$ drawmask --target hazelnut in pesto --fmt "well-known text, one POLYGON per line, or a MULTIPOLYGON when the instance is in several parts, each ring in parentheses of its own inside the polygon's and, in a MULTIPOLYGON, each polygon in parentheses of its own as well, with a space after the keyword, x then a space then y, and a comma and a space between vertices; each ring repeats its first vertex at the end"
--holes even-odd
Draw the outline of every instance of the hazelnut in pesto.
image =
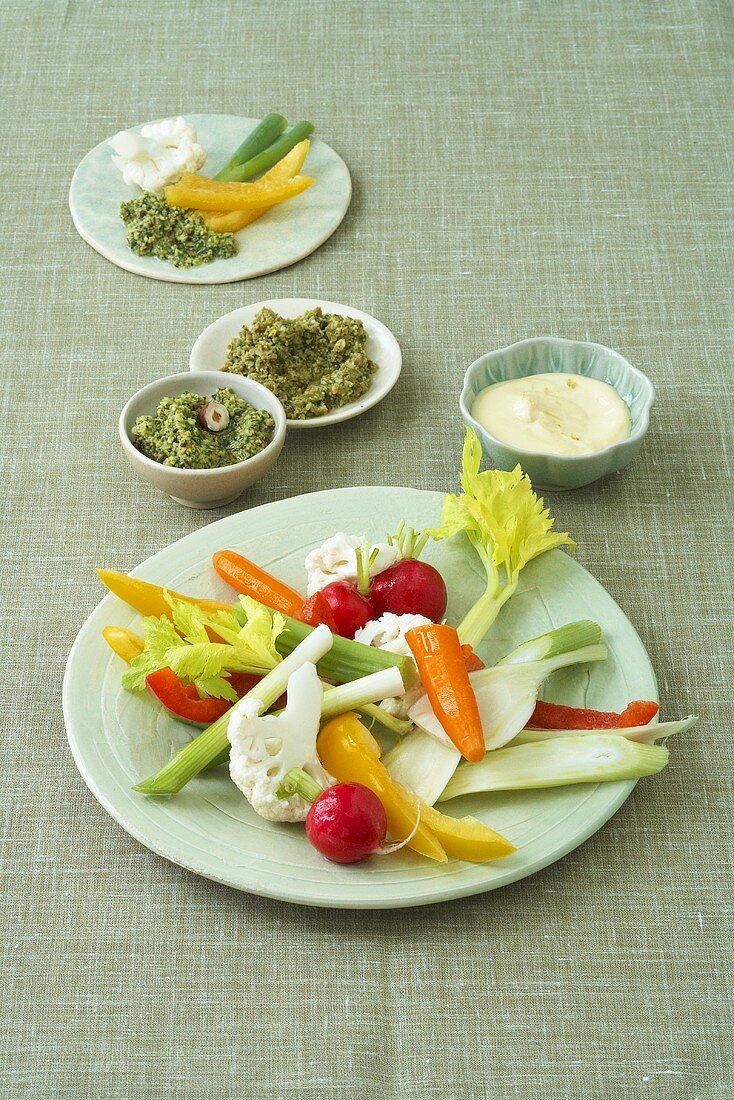
POLYGON ((229 345, 223 371, 242 375, 261 383, 279 398, 289 419, 300 420, 322 416, 363 396, 370 386, 377 367, 366 355, 367 333, 360 319, 323 313, 320 307, 309 311, 296 318, 285 318, 264 307, 256 315, 250 328, 246 325, 229 345))
POLYGON ((153 416, 138 416, 130 432, 134 445, 147 457, 164 465, 185 469, 211 469, 235 464, 252 457, 266 447, 273 438, 275 423, 269 412, 255 408, 227 387, 216 391, 212 397, 186 392, 176 397, 163 398, 153 416))

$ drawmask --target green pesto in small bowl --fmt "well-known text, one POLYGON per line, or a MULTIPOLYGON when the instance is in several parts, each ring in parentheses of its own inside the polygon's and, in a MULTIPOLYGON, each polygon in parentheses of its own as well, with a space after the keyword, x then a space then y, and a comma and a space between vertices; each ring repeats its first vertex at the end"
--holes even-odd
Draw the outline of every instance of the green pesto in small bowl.
POLYGON ((138 416, 130 431, 132 443, 148 458, 163 465, 180 469, 215 469, 245 461, 262 451, 273 439, 275 421, 269 412, 255 408, 228 388, 220 388, 211 397, 187 391, 173 397, 163 397, 153 415, 138 416))

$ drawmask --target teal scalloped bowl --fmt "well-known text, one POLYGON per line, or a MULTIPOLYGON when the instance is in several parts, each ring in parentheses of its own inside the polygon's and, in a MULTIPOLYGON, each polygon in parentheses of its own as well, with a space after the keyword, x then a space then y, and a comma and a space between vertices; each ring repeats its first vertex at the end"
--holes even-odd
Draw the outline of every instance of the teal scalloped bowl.
POLYGON ((638 455, 648 428, 650 410, 655 398, 655 389, 649 378, 614 350, 595 343, 547 337, 539 337, 521 341, 482 356, 470 365, 466 372, 459 404, 463 419, 478 435, 485 457, 500 469, 511 470, 519 463, 537 488, 556 490, 580 488, 629 465, 638 455), (628 438, 605 449, 588 455, 559 456, 523 450, 505 444, 490 433, 471 416, 471 409, 479 392, 493 384, 531 375, 550 372, 571 373, 599 379, 613 386, 629 407, 632 420, 631 432, 628 438))

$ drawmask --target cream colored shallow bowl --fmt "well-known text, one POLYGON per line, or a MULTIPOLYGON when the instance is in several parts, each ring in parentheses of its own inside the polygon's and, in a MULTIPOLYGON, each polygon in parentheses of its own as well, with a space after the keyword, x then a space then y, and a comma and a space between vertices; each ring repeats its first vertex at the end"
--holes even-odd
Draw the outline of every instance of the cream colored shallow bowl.
MULTIPOLYGON (((302 429, 323 427, 350 419, 370 409, 384 398, 398 381, 402 364, 401 350, 395 337, 387 327, 375 318, 359 309, 319 299, 299 298, 284 298, 264 301, 239 308, 220 317, 209 325, 196 340, 190 355, 190 368, 192 372, 220 370, 226 359, 227 347, 245 325, 251 325, 257 313, 263 308, 269 308, 284 318, 295 318, 312 309, 319 308, 325 313, 354 318, 362 321, 367 334, 366 354, 378 367, 368 390, 362 397, 323 416, 302 420, 287 419, 288 428, 302 429)), ((232 378, 228 372, 224 377, 232 378)))
POLYGON ((474 429, 481 443, 484 454, 497 467, 510 471, 519 463, 537 487, 545 489, 571 489, 581 487, 630 464, 638 454, 649 425, 649 413, 655 397, 655 389, 649 378, 615 351, 596 343, 566 340, 552 337, 539 337, 522 341, 481 356, 467 370, 460 399, 461 414, 466 424, 474 429), (507 444, 493 435, 472 416, 472 407, 479 393, 493 384, 534 375, 553 372, 582 375, 600 380, 612 385, 629 407, 631 418, 631 431, 627 438, 593 454, 561 456, 524 450, 507 444))
POLYGON ((276 397, 260 384, 242 377, 208 372, 195 375, 185 372, 160 379, 145 386, 132 396, 121 412, 118 427, 122 448, 131 466, 142 476, 178 503, 195 509, 209 509, 221 507, 233 501, 271 469, 279 456, 285 439, 286 421, 284 409, 276 397), (138 416, 154 414, 161 400, 188 392, 211 396, 218 388, 229 388, 256 408, 265 410, 273 416, 275 427, 272 440, 262 451, 245 461, 212 469, 180 469, 164 465, 145 456, 133 443, 130 432, 138 416))

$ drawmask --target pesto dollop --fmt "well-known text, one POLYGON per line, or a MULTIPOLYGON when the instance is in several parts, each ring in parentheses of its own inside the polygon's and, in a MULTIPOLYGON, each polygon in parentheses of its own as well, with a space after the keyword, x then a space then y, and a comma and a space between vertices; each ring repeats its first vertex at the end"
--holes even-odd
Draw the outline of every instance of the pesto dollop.
POLYGON ((161 401, 154 415, 138 417, 131 430, 131 438, 136 447, 149 458, 164 465, 185 469, 210 469, 234 464, 252 457, 266 447, 273 438, 275 423, 269 412, 255 408, 228 388, 221 388, 212 397, 226 408, 230 418, 227 428, 213 433, 199 425, 199 412, 211 399, 203 395, 186 392, 176 397, 167 397, 161 401))
POLYGON ((263 384, 279 398, 289 419, 304 419, 322 416, 364 395, 370 387, 377 366, 366 354, 367 332, 359 319, 323 313, 319 307, 293 319, 284 318, 267 308, 262 308, 255 317, 251 327, 245 326, 229 345, 223 371, 243 375, 263 384))
POLYGON ((126 227, 128 243, 132 251, 141 256, 154 256, 181 268, 189 268, 211 262, 218 258, 230 258, 238 252, 234 235, 230 233, 215 233, 207 229, 200 215, 196 212, 171 206, 164 197, 147 192, 139 197, 122 203, 120 207, 120 215, 126 227))

